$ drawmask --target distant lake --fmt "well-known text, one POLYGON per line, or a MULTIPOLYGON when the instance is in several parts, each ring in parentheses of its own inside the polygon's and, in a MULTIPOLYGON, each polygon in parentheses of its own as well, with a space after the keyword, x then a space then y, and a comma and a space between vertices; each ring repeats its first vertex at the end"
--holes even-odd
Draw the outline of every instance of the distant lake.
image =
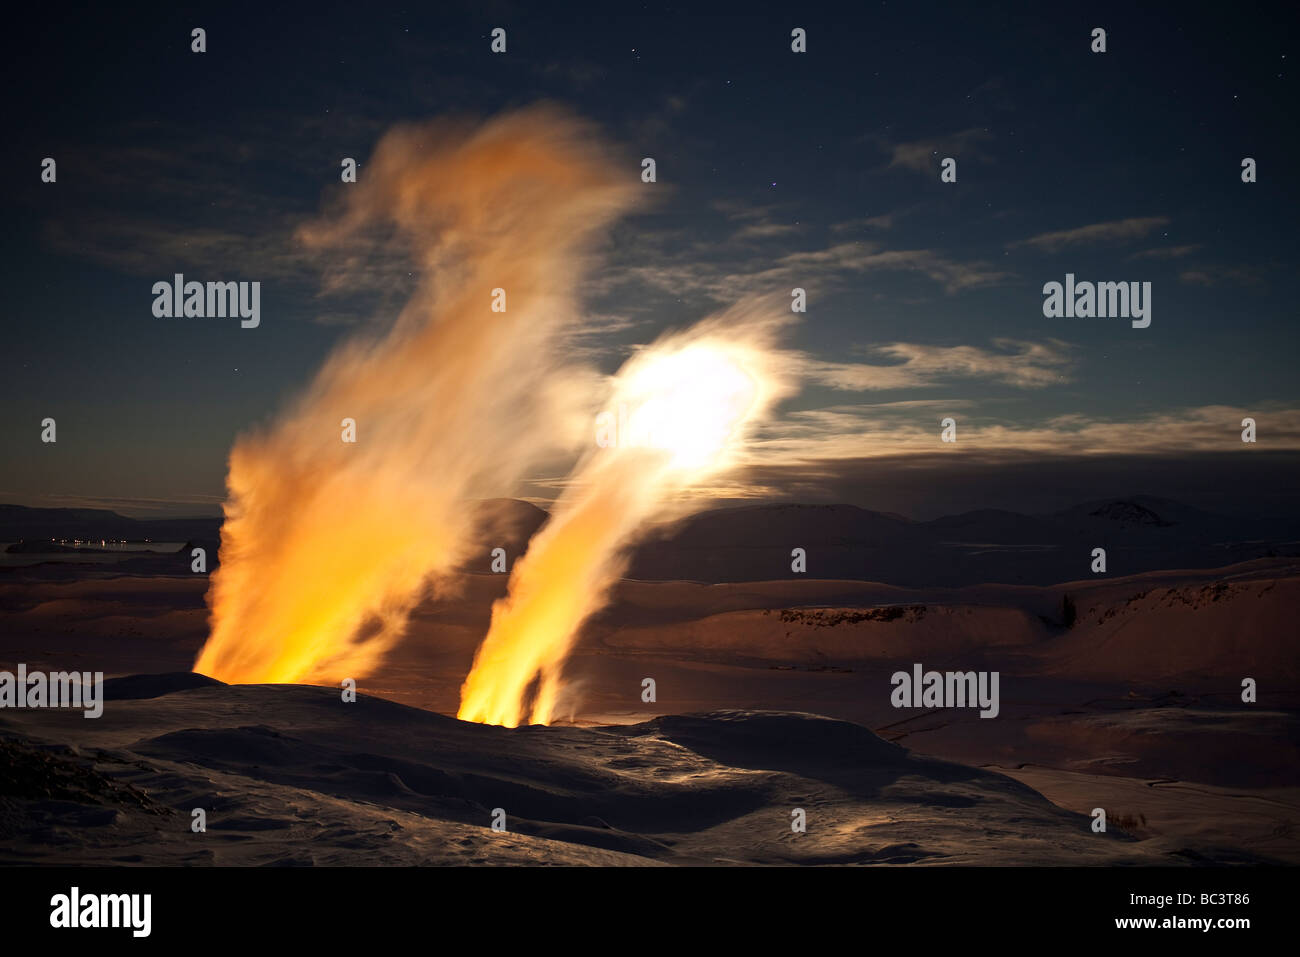
POLYGON ((52 544, 78 548, 78 552, 66 552, 52 551, 48 553, 35 552, 7 553, 10 542, 0 542, 0 567, 11 567, 31 565, 46 562, 91 563, 96 564, 114 563, 141 556, 141 552, 162 553, 175 553, 183 547, 184 542, 85 542, 66 541, 52 544))

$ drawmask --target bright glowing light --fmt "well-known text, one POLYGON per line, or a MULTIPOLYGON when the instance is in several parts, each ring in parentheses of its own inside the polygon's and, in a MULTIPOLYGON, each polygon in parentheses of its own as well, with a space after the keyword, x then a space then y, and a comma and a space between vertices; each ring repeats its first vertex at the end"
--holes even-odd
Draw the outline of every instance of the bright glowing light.
POLYGON ((669 467, 686 470, 707 468, 725 449, 755 400, 756 382, 727 350, 711 343, 693 343, 677 352, 653 355, 632 370, 618 390, 618 401, 634 409, 629 421, 634 435, 644 437, 644 444, 670 453, 669 467))
POLYGON ((782 391, 783 381, 774 371, 780 355, 767 345, 768 325, 734 319, 731 323, 716 321, 647 348, 627 363, 614 380, 614 402, 629 409, 629 433, 610 447, 597 449, 576 467, 546 526, 536 535, 512 571, 508 595, 494 604, 491 625, 462 689, 460 719, 511 726, 525 722, 549 724, 564 707, 563 669, 583 623, 606 602, 609 591, 625 569, 627 548, 649 522, 664 515, 675 495, 727 468, 752 425, 782 391))

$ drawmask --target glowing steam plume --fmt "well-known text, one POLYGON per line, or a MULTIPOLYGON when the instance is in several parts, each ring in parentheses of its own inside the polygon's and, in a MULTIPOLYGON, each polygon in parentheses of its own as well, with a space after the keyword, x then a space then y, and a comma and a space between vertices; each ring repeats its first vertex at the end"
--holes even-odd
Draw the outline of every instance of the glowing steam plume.
POLYGON ((509 494, 538 459, 553 452, 590 398, 555 358, 557 338, 572 321, 585 252, 610 222, 630 207, 637 180, 598 149, 594 130, 554 108, 535 108, 499 117, 479 127, 448 124, 399 128, 382 139, 357 184, 344 187, 340 213, 302 231, 308 246, 352 255, 383 231, 405 244, 423 277, 416 292, 386 335, 352 341, 336 350, 298 404, 262 432, 240 438, 231 452, 219 567, 209 589, 212 631, 193 669, 229 682, 337 681, 366 675, 403 633, 411 608, 430 591, 436 594, 467 555, 474 518, 464 505, 468 499, 509 494), (356 420, 356 444, 340 440, 345 417, 356 420), (506 290, 506 312, 491 311, 493 289, 506 290))
POLYGON ((648 523, 681 506, 682 493, 735 463, 748 433, 788 388, 779 372, 781 354, 771 347, 770 336, 782 320, 775 308, 748 304, 682 334, 665 338, 633 357, 615 377, 612 399, 621 423, 615 444, 593 449, 577 466, 549 519, 512 571, 508 595, 494 604, 490 628, 463 686, 458 718, 508 726, 551 723, 560 702, 564 664, 584 621, 605 604, 610 589, 626 567, 626 550, 648 523))

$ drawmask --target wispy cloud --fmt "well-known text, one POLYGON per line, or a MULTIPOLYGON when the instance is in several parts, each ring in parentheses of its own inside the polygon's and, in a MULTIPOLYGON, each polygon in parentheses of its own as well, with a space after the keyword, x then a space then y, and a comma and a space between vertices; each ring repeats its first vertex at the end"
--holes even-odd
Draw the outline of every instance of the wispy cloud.
POLYGON ((586 313, 581 324, 576 324, 563 334, 564 351, 570 358, 582 361, 591 361, 607 356, 625 354, 628 346, 616 338, 619 334, 647 325, 650 320, 646 317, 637 317, 622 313, 586 313))
POLYGON ((1263 281, 1264 270, 1251 266, 1217 266, 1209 265, 1183 271, 1179 276, 1180 281, 1188 284, 1209 287, 1224 285, 1260 285, 1263 281))
POLYGON ((874 405, 830 407, 790 412, 781 422, 771 427, 756 445, 751 462, 775 465, 794 460, 853 458, 934 453, 968 455, 987 460, 1026 454, 1053 456, 1142 455, 1174 455, 1214 451, 1250 454, 1254 447, 1244 447, 1240 437, 1242 418, 1255 417, 1269 450, 1300 451, 1300 408, 1267 401, 1251 407, 1218 405, 1170 409, 1130 418, 1115 418, 1077 414, 1050 417, 1034 422, 1015 423, 970 409, 961 415, 959 403, 938 401, 927 408, 889 407, 874 405), (958 442, 941 444, 939 419, 950 414, 957 418, 958 442))
POLYGON ((889 364, 832 362, 805 357, 800 372, 811 382, 843 391, 870 391, 916 387, 945 379, 974 378, 987 379, 1021 388, 1034 389, 1069 381, 1069 372, 1073 364, 1070 344, 1061 341, 1029 342, 995 338, 993 350, 968 345, 948 347, 899 342, 872 347, 872 354, 894 361, 889 364))
POLYGON ((356 142, 351 154, 360 159, 364 177, 365 149, 374 134, 374 124, 340 118, 324 130, 320 117, 308 117, 297 122, 300 145, 289 155, 281 146, 283 134, 234 138, 216 129, 199 136, 171 129, 143 128, 136 132, 143 139, 169 141, 168 148, 140 145, 99 147, 101 161, 86 168, 69 188, 78 191, 75 219, 55 214, 43 223, 42 240, 49 250, 131 275, 160 279, 179 271, 207 280, 248 279, 294 285, 309 318, 312 293, 337 298, 330 308, 320 310, 320 321, 329 324, 351 323, 374 311, 376 302, 402 301, 415 272, 405 251, 391 236, 362 237, 345 253, 326 258, 304 247, 298 237, 300 227, 317 216, 323 192, 327 198, 346 188, 339 181, 336 153, 321 146, 321 138, 356 142), (316 171, 320 185, 291 194, 271 187, 267 177, 250 175, 250 170, 279 167, 316 171))
POLYGON ((294 222, 261 223, 259 228, 241 229, 231 226, 182 226, 155 219, 133 219, 107 214, 89 213, 76 225, 59 221, 46 224, 44 239, 51 251, 88 260, 126 273, 159 278, 185 268, 207 269, 213 278, 306 278, 309 273, 307 257, 292 242, 294 222))
POLYGON ((800 232, 802 228, 799 224, 765 221, 747 224, 732 235, 731 239, 738 242, 766 240, 788 236, 800 232))
POLYGON ((790 219, 790 207, 777 204, 763 204, 753 205, 723 200, 712 203, 712 208, 722 214, 727 220, 740 224, 727 240, 728 243, 741 243, 766 240, 790 235, 803 231, 806 226, 790 219))
POLYGON ((948 135, 892 145, 889 167, 899 167, 925 172, 936 170, 941 159, 947 156, 968 160, 973 159, 987 162, 991 158, 979 147, 993 138, 986 129, 972 128, 948 135))
POLYGON ((863 229, 870 229, 887 230, 892 228, 897 218, 893 213, 880 215, 863 217, 832 224, 830 228, 832 232, 839 233, 863 229))
POLYGON ((1092 224, 1072 229, 1043 233, 1027 239, 1008 243, 1007 248, 1030 247, 1043 251, 1054 252, 1067 247, 1112 242, 1121 242, 1141 238, 1171 221, 1165 216, 1152 216, 1126 219, 1092 224))
POLYGON ((1146 259, 1161 260, 1167 260, 1181 258, 1192 254, 1202 248, 1201 243, 1168 247, 1161 247, 1139 251, 1130 256, 1130 260, 1142 260, 1146 259))
POLYGON ((1015 274, 987 261, 961 261, 933 249, 891 250, 876 242, 846 241, 819 248, 788 252, 756 267, 752 253, 728 257, 726 248, 713 248, 721 257, 708 260, 697 247, 658 242, 644 232, 634 249, 613 262, 589 283, 591 290, 604 295, 626 286, 648 287, 674 296, 701 295, 718 302, 734 301, 750 293, 788 292, 795 286, 823 291, 843 285, 854 276, 879 272, 918 273, 940 284, 948 294, 999 284, 1013 278, 1015 274))
POLYGON ((31 507, 105 509, 133 518, 148 518, 216 515, 223 501, 223 496, 191 494, 168 498, 150 498, 119 496, 101 496, 49 493, 33 495, 7 492, 0 489, 0 495, 9 498, 20 498, 31 507))
POLYGON ((957 261, 938 251, 927 249, 862 251, 848 251, 841 247, 834 247, 834 252, 841 254, 845 269, 858 272, 889 271, 918 272, 943 285, 947 293, 952 293, 980 287, 995 285, 1014 277, 1014 273, 997 267, 984 261, 957 261))

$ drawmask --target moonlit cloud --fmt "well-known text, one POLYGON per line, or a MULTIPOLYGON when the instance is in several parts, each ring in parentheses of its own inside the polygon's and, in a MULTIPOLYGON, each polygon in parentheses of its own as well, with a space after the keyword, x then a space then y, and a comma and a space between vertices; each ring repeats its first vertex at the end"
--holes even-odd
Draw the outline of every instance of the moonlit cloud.
POLYGON ((806 358, 802 373, 811 382, 846 391, 871 391, 914 387, 949 378, 984 378, 1022 388, 1038 388, 1069 381, 1068 373, 1073 363, 1070 344, 1057 340, 1031 342, 994 339, 995 351, 973 346, 948 347, 899 342, 872 347, 871 352, 885 359, 893 360, 892 364, 836 362, 806 358))
POLYGON ((893 455, 937 453, 974 456, 994 460, 1028 453, 1046 456, 1171 455, 1211 452, 1252 453, 1241 441, 1242 419, 1253 416, 1266 436, 1269 451, 1300 450, 1300 407, 1266 402, 1252 408, 1223 405, 1210 405, 1168 410, 1127 418, 1112 418, 1080 413, 1036 419, 1021 414, 1012 419, 980 411, 978 407, 939 400, 922 407, 879 405, 842 406, 790 412, 782 422, 764 433, 751 464, 777 465, 795 460, 880 457, 893 455), (948 446, 940 442, 940 419, 950 413, 957 419, 958 441, 948 446))
POLYGON ((1202 244, 1190 244, 1170 247, 1161 247, 1140 251, 1130 256, 1130 260, 1142 260, 1146 259, 1163 260, 1182 258, 1194 253, 1202 248, 1202 244))
POLYGON ((1257 267, 1243 266, 1218 266, 1210 265, 1187 270, 1180 273, 1179 278, 1183 283, 1205 287, 1211 287, 1223 285, 1257 285, 1263 282, 1263 270, 1257 267))
POLYGON ((1111 242, 1120 242, 1144 237, 1156 229, 1169 224, 1170 220, 1163 216, 1134 218, 1098 223, 1070 229, 1043 233, 1024 240, 1008 243, 1007 248, 1028 247, 1047 252, 1055 252, 1068 247, 1111 242))
POLYGON ((948 135, 893 145, 889 167, 900 167, 923 172, 930 172, 937 169, 940 161, 944 156, 950 156, 987 161, 989 157, 977 147, 992 138, 990 133, 984 129, 972 128, 948 135))

